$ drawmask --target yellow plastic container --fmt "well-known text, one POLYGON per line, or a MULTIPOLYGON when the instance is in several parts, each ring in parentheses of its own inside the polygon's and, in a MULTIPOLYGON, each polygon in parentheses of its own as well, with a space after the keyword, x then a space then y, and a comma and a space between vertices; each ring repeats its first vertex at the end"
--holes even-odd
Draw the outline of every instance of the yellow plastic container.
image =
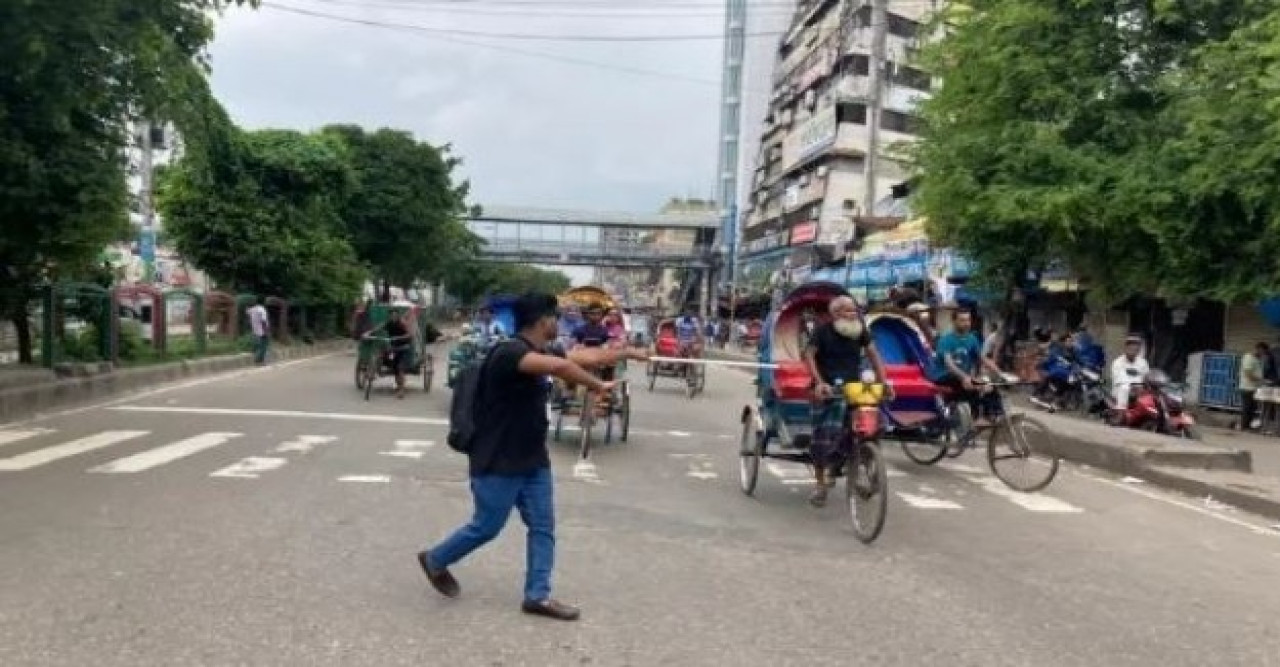
POLYGON ((877 382, 868 383, 860 382, 854 382, 843 385, 846 400, 849 404, 857 406, 874 406, 880 403, 884 395, 884 386, 877 382))

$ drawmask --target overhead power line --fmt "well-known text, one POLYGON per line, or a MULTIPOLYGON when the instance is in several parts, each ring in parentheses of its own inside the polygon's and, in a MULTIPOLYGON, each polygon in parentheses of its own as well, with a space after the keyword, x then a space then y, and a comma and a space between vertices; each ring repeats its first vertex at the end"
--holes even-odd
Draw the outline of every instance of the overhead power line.
MULTIPOLYGON (((629 74, 709 86, 720 86, 720 81, 677 73, 621 65, 617 65, 579 58, 523 49, 504 45, 482 42, 446 35, 431 35, 432 40, 476 47, 533 58, 629 74)), ((409 30, 393 24, 369 25, 376 28, 422 35, 420 31, 409 30)), ((263 2, 264 7, 279 10, 279 6, 263 2)))
MULTIPOLYGON (((322 4, 422 13, 491 16, 511 16, 540 19, 572 18, 643 19, 669 20, 675 18, 718 18, 723 16, 723 8, 711 9, 712 5, 634 5, 616 4, 608 5, 542 6, 521 3, 517 5, 504 4, 496 5, 449 2, 420 2, 412 0, 310 0, 322 4)), ((776 6, 763 6, 752 12, 753 16, 761 13, 779 17, 786 17, 793 13, 793 7, 781 4, 776 6)))
MULTIPOLYGON (((376 20, 326 13, 274 2, 263 2, 262 6, 286 12, 342 22, 380 27, 395 28, 433 34, 480 38, 531 41, 588 42, 669 42, 719 40, 723 39, 723 33, 708 34, 642 35, 602 35, 568 34, 561 35, 518 33, 502 33, 464 30, 448 28, 432 28, 418 25, 376 20)), ((746 34, 747 37, 777 37, 783 34, 779 32, 746 34)))

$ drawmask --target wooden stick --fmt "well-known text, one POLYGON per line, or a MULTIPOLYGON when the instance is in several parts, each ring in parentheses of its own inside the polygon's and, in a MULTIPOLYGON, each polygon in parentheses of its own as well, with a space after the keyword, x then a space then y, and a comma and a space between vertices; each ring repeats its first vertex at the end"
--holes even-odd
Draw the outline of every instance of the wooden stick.
POLYGON ((682 364, 692 364, 713 365, 731 367, 750 367, 757 368, 774 369, 779 368, 777 364, 766 363, 750 361, 735 361, 715 359, 700 359, 694 358, 672 357, 652 356, 648 358, 650 363, 656 362, 682 364))

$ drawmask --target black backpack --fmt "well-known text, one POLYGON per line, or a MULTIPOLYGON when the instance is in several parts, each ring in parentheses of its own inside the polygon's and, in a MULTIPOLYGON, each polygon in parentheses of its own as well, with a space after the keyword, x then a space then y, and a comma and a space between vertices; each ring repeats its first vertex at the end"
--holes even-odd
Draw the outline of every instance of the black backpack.
POLYGON ((456 378, 451 401, 449 430, 446 441, 450 448, 460 453, 469 454, 473 448, 473 443, 477 430, 476 410, 480 402, 483 380, 488 361, 498 349, 496 345, 485 357, 483 361, 473 362, 461 370, 456 378))
POLYGON ((487 354, 485 360, 473 362, 461 370, 455 380, 450 407, 449 431, 446 439, 448 446, 459 453, 468 454, 471 450, 476 431, 476 408, 479 402, 480 390, 487 359, 487 354))

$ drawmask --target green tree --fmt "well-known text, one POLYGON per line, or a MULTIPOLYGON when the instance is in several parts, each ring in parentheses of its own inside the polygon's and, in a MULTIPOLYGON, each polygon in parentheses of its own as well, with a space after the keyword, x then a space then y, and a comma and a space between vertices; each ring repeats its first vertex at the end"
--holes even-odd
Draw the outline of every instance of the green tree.
POLYGON ((1178 131, 1151 151, 1146 181, 1135 180, 1145 198, 1161 203, 1139 221, 1159 242, 1163 286, 1172 293, 1231 300, 1253 300, 1280 293, 1280 109, 1275 92, 1280 81, 1280 7, 1261 20, 1239 30, 1228 39, 1204 46, 1170 84, 1171 102, 1164 120, 1178 131))
POLYGON ((0 4, 0 123, 0 313, 17 327, 22 362, 32 361, 28 307, 39 284, 47 280, 74 276, 88 267, 104 245, 121 234, 128 221, 123 151, 128 142, 128 118, 180 114, 194 83, 201 82, 205 47, 213 35, 211 13, 238 2, 234 0, 67 0, 60 2, 14 0, 0 4))
POLYGON ((158 205, 177 250, 223 285, 242 291, 283 296, 300 302, 333 303, 349 301, 357 297, 365 275, 346 236, 340 210, 355 186, 346 145, 333 136, 278 130, 247 132, 228 126, 222 139, 211 140, 208 150, 190 153, 159 178, 158 205))
POLYGON ((1153 291, 1165 277, 1152 269, 1161 265, 1168 228, 1143 223, 1156 211, 1174 216, 1167 223, 1176 228, 1184 218, 1170 207, 1168 185, 1153 187, 1157 148, 1181 131, 1166 112, 1197 49, 1225 38, 1260 15, 1265 4, 1256 0, 1206 0, 1196 3, 1131 0, 973 0, 963 13, 952 14, 947 36, 926 52, 926 65, 942 79, 941 88, 922 105, 923 137, 913 151, 920 174, 916 206, 928 219, 931 235, 976 259, 986 281, 1007 289, 1052 260, 1063 260, 1078 273, 1116 295, 1153 291))
POLYGON ((467 183, 454 184, 453 170, 462 162, 450 154, 450 146, 437 147, 418 141, 408 132, 383 128, 371 133, 351 125, 334 125, 322 130, 326 135, 340 138, 348 147, 356 182, 342 208, 342 216, 351 243, 359 258, 368 264, 385 289, 391 286, 408 287, 420 281, 437 282, 452 268, 475 255, 479 241, 467 231, 462 219, 466 212, 467 183))
POLYGON ((443 285, 449 293, 466 305, 476 305, 487 295, 502 294, 519 294, 530 291, 558 294, 567 290, 572 284, 568 276, 559 271, 549 270, 529 265, 490 263, 470 260, 459 265, 446 276, 443 285))

